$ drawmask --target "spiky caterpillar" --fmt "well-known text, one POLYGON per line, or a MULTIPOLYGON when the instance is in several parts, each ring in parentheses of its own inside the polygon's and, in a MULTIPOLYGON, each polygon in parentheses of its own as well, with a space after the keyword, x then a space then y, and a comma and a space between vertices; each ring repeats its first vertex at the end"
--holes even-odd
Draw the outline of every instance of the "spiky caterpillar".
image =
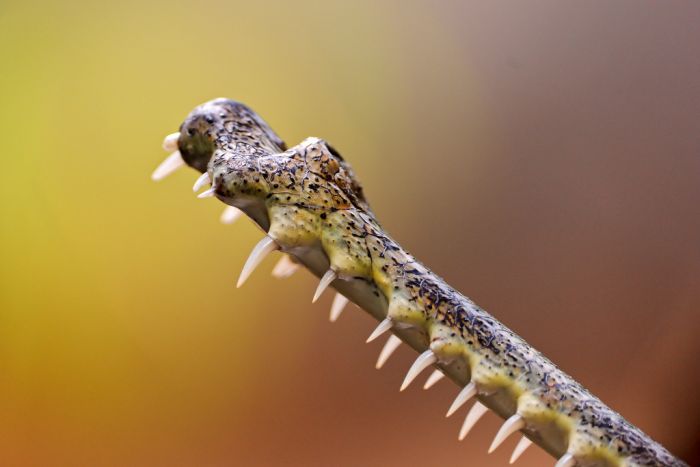
POLYGON ((255 248, 242 271, 239 287, 266 254, 277 249, 291 256, 294 262, 281 263, 276 269, 280 276, 289 273, 298 262, 321 278, 314 300, 331 284, 338 291, 331 315, 337 317, 348 298, 381 322, 369 339, 391 330, 396 337, 391 336, 380 357, 379 367, 402 340, 421 353, 407 374, 402 390, 423 370, 432 364, 462 388, 448 415, 472 398, 478 399, 466 418, 460 435, 462 439, 488 408, 506 419, 489 450, 495 449, 507 436, 519 430, 524 434, 513 455, 515 459, 533 441, 558 459, 556 466, 682 466, 686 465, 591 394, 523 340, 412 257, 384 232, 372 213, 351 168, 333 148, 318 138, 309 138, 287 151, 283 142, 261 118, 243 104, 220 98, 197 107, 180 127, 180 132, 165 139, 164 147, 175 151, 153 174, 158 180, 185 163, 204 174, 195 182, 195 191, 208 183, 212 186, 199 197, 215 196, 228 205, 247 213, 267 234, 255 248))

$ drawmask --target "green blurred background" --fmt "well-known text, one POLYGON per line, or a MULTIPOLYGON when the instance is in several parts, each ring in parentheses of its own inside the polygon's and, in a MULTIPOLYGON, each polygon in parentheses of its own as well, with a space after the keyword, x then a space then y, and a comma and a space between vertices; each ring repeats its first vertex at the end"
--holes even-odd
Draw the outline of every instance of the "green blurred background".
MULTIPOLYGON (((381 222, 412 253, 515 330, 623 415, 689 462, 700 460, 699 340, 700 315, 700 3, 692 1, 562 2, 558 1, 382 2, 117 2, 5 0, 0 4, 0 123, 3 168, 0 172, 0 466, 449 465, 505 465, 517 437, 489 457, 485 452, 501 421, 490 413, 462 444, 456 440, 462 417, 443 418, 457 388, 445 381, 426 393, 418 384, 400 395, 397 388, 416 353, 401 348, 381 372, 373 368, 381 343, 363 344, 374 323, 352 307, 332 326, 327 317, 331 294, 310 305, 316 282, 306 271, 282 282, 268 276, 276 258, 269 258, 240 291, 233 287, 244 260, 262 234, 246 219, 231 227, 218 224, 221 203, 196 199, 190 189, 196 173, 185 169, 156 185, 148 177, 165 155, 159 145, 196 104, 223 95, 252 105, 291 146, 310 135, 326 138, 352 163, 381 222)), ((523 455, 520 466, 547 465, 553 461, 535 447, 523 455)))

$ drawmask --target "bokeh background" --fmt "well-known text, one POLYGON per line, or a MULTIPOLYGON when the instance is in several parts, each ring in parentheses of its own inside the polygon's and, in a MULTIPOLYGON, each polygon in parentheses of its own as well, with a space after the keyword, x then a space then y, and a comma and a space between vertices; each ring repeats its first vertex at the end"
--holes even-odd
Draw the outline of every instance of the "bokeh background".
MULTIPOLYGON (((312 134, 327 139, 353 164, 382 223, 412 253, 515 330, 628 419, 692 464, 699 463, 700 409, 698 364, 700 312, 700 3, 693 1, 515 1, 189 2, 4 0, 0 5, 0 127, 3 167, 0 173, 0 464, 4 466, 446 465, 505 466, 517 436, 489 457, 485 452, 501 421, 489 413, 464 442, 456 441, 462 415, 443 419, 457 388, 445 381, 426 393, 418 383, 400 395, 397 388, 416 353, 401 348, 381 372, 373 368, 382 343, 363 343, 374 324, 366 314, 350 307, 335 325, 328 323, 329 292, 314 306, 309 302, 317 281, 304 271, 283 282, 268 276, 276 258, 269 258, 240 291, 234 287, 241 265, 262 234, 246 219, 231 227, 218 224, 221 203, 196 199, 190 189, 196 173, 186 169, 155 185, 148 175, 165 156, 159 145, 196 104, 223 95, 252 105, 290 145, 312 134)), ((551 459, 535 447, 523 455, 520 466, 549 465, 551 459)))

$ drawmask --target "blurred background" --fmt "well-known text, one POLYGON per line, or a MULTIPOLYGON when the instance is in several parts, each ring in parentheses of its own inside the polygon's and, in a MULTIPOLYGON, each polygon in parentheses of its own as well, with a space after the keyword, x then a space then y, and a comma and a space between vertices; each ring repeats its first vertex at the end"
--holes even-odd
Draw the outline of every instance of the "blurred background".
MULTIPOLYGON (((326 138, 353 164, 376 213, 387 230, 418 258, 513 329, 616 410, 691 464, 700 463, 699 339, 700 314, 700 3, 691 1, 640 1, 298 2, 117 2, 6 0, 0 4, 0 123, 3 145, 0 178, 0 464, 5 466, 444 465, 505 466, 517 436, 489 457, 485 452, 501 421, 490 413, 461 444, 456 438, 465 412, 446 420, 443 416, 458 388, 445 380, 426 393, 418 383, 402 394, 397 390, 416 353, 402 347, 381 372, 373 368, 382 343, 363 343, 375 323, 361 311, 350 307, 335 325, 328 322, 331 292, 315 305, 309 303, 317 281, 304 271, 283 282, 268 276, 277 257, 268 258, 241 290, 234 289, 239 270, 261 234, 246 218, 233 226, 219 225, 220 202, 195 198, 190 189, 196 174, 186 169, 157 184, 150 181, 151 170, 166 156, 159 146, 194 106, 220 95, 240 100, 257 110, 291 146, 310 135, 326 138)), ((536 447, 523 454, 519 466, 550 465, 553 461, 536 447)))

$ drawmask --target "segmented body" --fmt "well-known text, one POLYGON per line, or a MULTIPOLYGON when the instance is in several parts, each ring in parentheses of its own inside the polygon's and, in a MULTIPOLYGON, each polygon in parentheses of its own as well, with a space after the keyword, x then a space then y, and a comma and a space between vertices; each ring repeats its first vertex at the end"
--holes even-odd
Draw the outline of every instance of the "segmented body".
POLYGON ((352 301, 391 327, 392 332, 420 352, 460 386, 474 385, 479 402, 503 417, 512 419, 527 437, 561 460, 559 465, 681 466, 685 464, 601 402, 514 333, 417 261, 386 234, 375 218, 350 167, 335 150, 322 140, 310 138, 289 150, 262 119, 244 105, 229 100, 219 99, 196 108, 182 125, 177 145, 186 164, 208 174, 213 194, 227 204, 243 210, 264 230, 277 247, 320 277, 331 269, 334 287, 352 301))

